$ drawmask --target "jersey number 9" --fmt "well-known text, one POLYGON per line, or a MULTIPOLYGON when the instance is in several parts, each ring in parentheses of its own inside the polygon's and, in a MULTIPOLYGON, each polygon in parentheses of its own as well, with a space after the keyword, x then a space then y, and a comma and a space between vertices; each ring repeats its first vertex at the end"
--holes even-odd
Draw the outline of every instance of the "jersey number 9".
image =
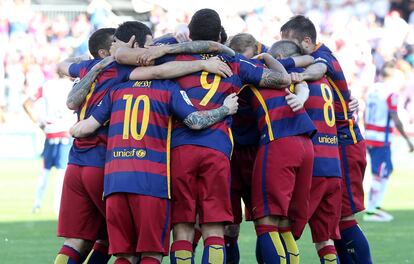
POLYGON ((209 72, 203 71, 200 77, 200 79, 201 87, 208 90, 207 94, 206 94, 202 100, 201 99, 200 105, 205 106, 206 106, 211 99, 217 91, 221 80, 221 76, 217 75, 214 76, 214 79, 212 83, 208 83, 207 77, 208 73, 209 72))

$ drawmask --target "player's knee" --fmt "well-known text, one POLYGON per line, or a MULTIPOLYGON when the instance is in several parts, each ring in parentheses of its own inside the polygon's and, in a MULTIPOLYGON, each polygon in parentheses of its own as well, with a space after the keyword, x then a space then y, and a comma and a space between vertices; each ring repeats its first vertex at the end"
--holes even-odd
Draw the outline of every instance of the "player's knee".
POLYGON ((90 241, 81 239, 73 238, 65 238, 64 245, 70 246, 72 248, 78 251, 82 255, 87 254, 91 249, 93 245, 94 244, 90 241))
POLYGON ((235 224, 233 225, 226 225, 224 229, 224 235, 226 236, 233 237, 237 237, 239 235, 240 231, 240 225, 235 224))
POLYGON ((255 224, 264 225, 268 225, 279 226, 279 223, 281 218, 278 216, 266 216, 264 217, 259 219, 255 221, 255 224))
POLYGON ((316 250, 318 251, 323 248, 327 246, 334 246, 334 241, 330 239, 329 240, 316 243, 315 244, 316 250))
POLYGON ((355 220, 355 215, 349 215, 351 216, 346 216, 341 218, 341 221, 346 221, 355 220))
POLYGON ((181 240, 185 240, 191 242, 193 241, 194 237, 194 224, 190 223, 181 223, 174 225, 173 232, 173 237, 174 241, 181 240))
POLYGON ((206 238, 215 236, 216 237, 224 237, 224 224, 222 223, 206 223, 201 226, 203 239, 205 240, 206 238))

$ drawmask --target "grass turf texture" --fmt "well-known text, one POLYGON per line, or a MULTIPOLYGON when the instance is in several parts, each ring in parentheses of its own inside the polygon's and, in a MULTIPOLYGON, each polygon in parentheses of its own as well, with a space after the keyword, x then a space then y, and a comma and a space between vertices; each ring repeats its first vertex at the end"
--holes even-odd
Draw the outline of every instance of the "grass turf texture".
MULTIPOLYGON (((40 160, 0 160, 0 263, 6 264, 33 263, 52 263, 63 241, 55 236, 57 223, 53 210, 54 178, 52 174, 47 190, 41 212, 37 214, 31 213, 37 176, 42 165, 40 160)), ((395 153, 395 171, 389 183, 384 205, 394 216, 395 220, 390 223, 370 223, 364 222, 360 219, 360 225, 369 239, 375 264, 389 264, 414 263, 413 239, 414 229, 412 222, 414 218, 414 209, 412 189, 414 182, 412 172, 414 156, 406 153, 405 146, 401 146, 401 153, 395 153)), ((255 263, 254 251, 255 247, 255 235, 253 227, 250 223, 243 223, 239 243, 241 254, 241 263, 255 263)), ((301 263, 310 264, 319 262, 311 241, 309 230, 307 229, 299 243, 301 254, 301 263)), ((200 263, 202 251, 202 241, 197 250, 197 258, 196 263, 200 263)), ((162 263, 169 263, 167 258, 162 263)), ((110 263, 114 263, 112 258, 110 263)))

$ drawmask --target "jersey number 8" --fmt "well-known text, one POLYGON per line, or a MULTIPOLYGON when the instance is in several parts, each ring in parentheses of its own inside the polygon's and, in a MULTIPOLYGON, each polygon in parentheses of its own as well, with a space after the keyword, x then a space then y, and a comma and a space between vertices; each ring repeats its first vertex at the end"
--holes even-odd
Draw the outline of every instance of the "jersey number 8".
POLYGON ((323 83, 320 85, 322 96, 324 100, 325 101, 323 110, 325 122, 329 127, 333 127, 335 124, 334 106, 333 103, 333 96, 331 88, 327 85, 323 83))
POLYGON ((129 134, 136 140, 141 140, 144 136, 148 127, 149 120, 150 106, 150 101, 148 95, 141 95, 137 97, 135 101, 133 107, 132 104, 133 94, 125 94, 122 99, 126 101, 123 131, 123 139, 129 139, 129 134), (138 108, 141 101, 143 102, 143 109, 141 125, 139 133, 137 130, 137 128, 138 120, 137 122, 138 114, 138 108), (131 113, 131 107, 132 109, 132 116, 131 113))

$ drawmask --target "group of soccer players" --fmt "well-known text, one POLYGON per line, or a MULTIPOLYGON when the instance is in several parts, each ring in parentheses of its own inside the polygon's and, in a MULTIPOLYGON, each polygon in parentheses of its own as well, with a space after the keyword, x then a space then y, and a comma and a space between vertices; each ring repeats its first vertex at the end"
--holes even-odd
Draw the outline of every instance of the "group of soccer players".
POLYGON ((204 242, 202 263, 241 263, 237 243, 242 216, 241 199, 245 202, 245 220, 254 221, 257 237, 256 255, 258 263, 299 263, 299 250, 295 241, 299 239, 306 224, 310 226, 313 240, 322 263, 372 263, 368 243, 353 215, 364 209, 362 183, 365 167, 365 144, 349 107, 350 93, 339 63, 326 46, 316 43, 316 30, 311 21, 303 16, 294 17, 281 27, 282 41, 274 43, 268 50, 248 34, 239 34, 227 40, 219 15, 212 9, 201 9, 194 14, 188 26, 188 41, 180 43, 170 34, 153 41, 150 29, 140 22, 125 22, 116 29, 99 29, 89 39, 89 49, 94 59, 86 60, 75 58, 64 60, 58 67, 60 73, 79 79, 68 96, 67 106, 77 112, 79 121, 71 128, 71 134, 75 139, 70 154, 63 187, 57 234, 66 239, 54 263, 106 263, 111 255, 116 255, 116 263, 161 263, 163 256, 170 254, 170 263, 194 263, 194 246, 201 235, 204 242), (173 229, 173 242, 170 247, 170 229, 173 229))

